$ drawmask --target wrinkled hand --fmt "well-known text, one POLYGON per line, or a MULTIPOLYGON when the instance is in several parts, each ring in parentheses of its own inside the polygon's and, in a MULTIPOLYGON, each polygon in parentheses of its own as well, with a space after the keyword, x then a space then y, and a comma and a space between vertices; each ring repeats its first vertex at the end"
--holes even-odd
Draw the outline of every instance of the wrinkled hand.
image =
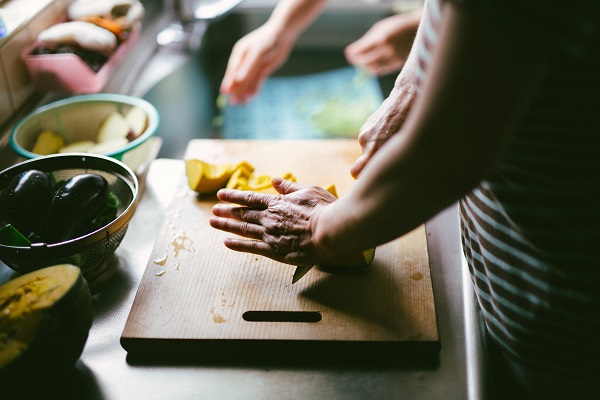
POLYGON ((377 22, 358 40, 346 47, 345 54, 348 62, 354 65, 363 67, 368 71, 379 76, 399 71, 403 66, 407 58, 414 40, 420 17, 420 12, 397 14, 377 22))
POLYGON ((220 90, 222 94, 228 95, 231 104, 246 103, 255 95, 266 78, 287 60, 293 46, 293 42, 273 32, 269 25, 263 25, 240 39, 233 47, 220 90))
POLYGON ((337 198, 319 186, 306 186, 278 178, 273 178, 272 183, 279 194, 275 195, 255 192, 223 189, 216 193, 219 199, 232 204, 216 204, 213 208, 213 216, 209 222, 214 228, 242 236, 246 238, 229 238, 225 240, 225 246, 233 250, 261 255, 285 263, 295 265, 315 265, 328 258, 324 251, 315 240, 313 233, 321 211, 337 198))
POLYGON ((358 140, 361 146, 363 154, 355 161, 350 172, 356 179, 367 163, 380 147, 381 148, 390 137, 399 131, 410 109, 415 95, 413 87, 407 86, 397 86, 392 91, 390 95, 381 105, 366 121, 361 128, 359 133, 358 140))

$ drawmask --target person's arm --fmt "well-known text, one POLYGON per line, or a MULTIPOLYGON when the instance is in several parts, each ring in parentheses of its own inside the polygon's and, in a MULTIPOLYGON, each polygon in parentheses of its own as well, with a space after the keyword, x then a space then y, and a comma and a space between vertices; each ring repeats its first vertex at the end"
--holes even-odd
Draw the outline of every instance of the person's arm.
POLYGON ((277 196, 226 190, 218 192, 219 199, 243 206, 219 204, 213 210, 216 217, 211 220, 211 226, 248 237, 252 240, 227 239, 225 245, 231 249, 259 254, 290 264, 319 264, 340 254, 376 246, 397 238, 423 223, 468 192, 490 172, 503 152, 516 123, 543 74, 546 59, 524 38, 491 22, 452 2, 444 2, 444 14, 438 44, 434 50, 423 87, 399 133, 394 135, 374 154, 350 192, 337 201, 322 197, 314 201, 314 196, 322 192, 316 188, 306 188, 288 181, 274 180, 274 186, 282 195, 277 196))
POLYGON ((468 192, 490 172, 503 152, 516 123, 543 74, 547 59, 521 36, 500 27, 454 2, 444 2, 444 15, 438 42, 422 90, 401 130, 402 135, 394 135, 374 156, 366 166, 350 194, 324 209, 314 227, 315 241, 328 249, 345 250, 355 247, 366 248, 389 241, 402 235, 430 218, 468 192))
POLYGON ((285 62, 288 58, 292 48, 300 35, 317 16, 325 5, 328 0, 281 0, 276 6, 268 20, 265 24, 240 39, 233 47, 221 86, 221 93, 229 96, 229 100, 234 104, 247 101, 256 94, 263 81, 285 62))
POLYGON ((327 2, 327 0, 280 0, 273 12, 267 24, 271 26, 274 33, 288 41, 295 41, 300 35, 313 21, 319 14, 327 2))
POLYGON ((345 55, 348 62, 354 65, 363 67, 372 74, 380 76, 400 71, 405 63, 415 38, 421 15, 421 8, 410 12, 393 15, 375 23, 365 34, 345 48, 345 55))
MULTIPOLYGON (((409 54, 396 80, 393 88, 390 94, 378 108, 365 122, 361 128, 359 133, 358 140, 361 146, 363 154, 354 163, 350 171, 353 177, 357 177, 370 159, 380 147, 381 148, 390 137, 400 131, 403 124, 414 101, 416 90, 416 80, 414 72, 418 61, 418 54, 413 45, 409 54)), ((419 26, 413 43, 420 43, 423 35, 423 29, 419 26)), ((422 13, 419 12, 419 19, 422 13)))

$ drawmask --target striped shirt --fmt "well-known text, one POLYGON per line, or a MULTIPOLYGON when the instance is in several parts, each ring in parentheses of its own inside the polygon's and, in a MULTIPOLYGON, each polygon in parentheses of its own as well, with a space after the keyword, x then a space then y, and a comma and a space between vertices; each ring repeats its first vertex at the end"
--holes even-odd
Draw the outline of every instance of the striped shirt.
MULTIPOLYGON (((550 71, 519 124, 503 157, 492 173, 460 202, 462 244, 483 316, 490 335, 513 362, 553 375, 571 376, 588 380, 600 377, 600 60, 600 12, 599 1, 577 0, 570 4, 551 0, 463 0, 464 4, 489 20, 512 30, 520 30, 550 50, 554 60, 550 71)), ((419 59, 415 73, 418 86, 426 77, 427 66, 436 43, 443 10, 440 0, 428 0, 423 18, 421 42, 415 44, 419 59)))

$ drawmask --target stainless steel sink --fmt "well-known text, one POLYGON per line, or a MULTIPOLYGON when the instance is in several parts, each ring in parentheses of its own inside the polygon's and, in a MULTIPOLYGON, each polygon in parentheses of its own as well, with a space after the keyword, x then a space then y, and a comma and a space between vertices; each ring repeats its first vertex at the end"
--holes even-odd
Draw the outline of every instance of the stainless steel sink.
MULTIPOLYGON (((161 118, 157 136, 162 138, 163 144, 158 156, 166 158, 182 158, 188 141, 195 138, 220 138, 220 132, 213 122, 218 113, 216 102, 219 87, 232 46, 240 38, 266 21, 276 1, 251 1, 247 0, 227 14, 212 20, 201 20, 193 23, 200 46, 159 45, 155 38, 173 23, 169 18, 168 13, 160 12, 152 25, 146 28, 144 49, 152 48, 152 55, 144 60, 142 56, 138 62, 143 64, 138 73, 127 75, 128 83, 121 83, 113 91, 123 91, 146 99, 156 106, 161 118)), ((345 1, 334 0, 315 22, 300 38, 289 60, 275 75, 282 76, 319 72, 348 65, 342 53, 345 46, 359 37, 377 21, 392 13, 391 2, 356 0, 345 1)), ((380 80, 383 93, 387 94, 393 84, 394 77, 385 77, 380 80)))

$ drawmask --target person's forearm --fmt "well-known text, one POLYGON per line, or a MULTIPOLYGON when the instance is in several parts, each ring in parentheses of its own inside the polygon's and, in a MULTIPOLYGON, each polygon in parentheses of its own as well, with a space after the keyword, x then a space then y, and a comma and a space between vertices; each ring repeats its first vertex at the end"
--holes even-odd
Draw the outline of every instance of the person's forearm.
MULTIPOLYGON (((398 90, 409 91, 413 94, 416 90, 416 85, 415 70, 418 60, 418 56, 415 43, 420 43, 422 40, 423 32, 423 28, 421 24, 419 24, 411 50, 401 71, 395 81, 395 84, 393 90, 398 90)), ((421 18, 422 12, 413 14, 414 17, 421 18)))
POLYGON ((326 0, 281 0, 276 6, 271 15, 267 23, 272 26, 277 35, 290 41, 295 41, 300 35, 314 20, 319 14, 328 1, 326 0))
POLYGON ((399 133, 395 135, 376 153, 364 169, 351 192, 323 210, 314 229, 316 240, 323 248, 325 253, 333 254, 357 248, 364 249, 390 241, 408 232, 460 198, 485 177, 494 166, 504 149, 522 109, 543 73, 544 59, 519 38, 485 25, 468 13, 458 12, 455 3, 447 3, 451 9, 441 28, 439 45, 433 56, 424 85, 399 133), (471 69, 470 60, 477 60, 477 65, 471 69), (496 51, 487 51, 491 45, 496 51))

